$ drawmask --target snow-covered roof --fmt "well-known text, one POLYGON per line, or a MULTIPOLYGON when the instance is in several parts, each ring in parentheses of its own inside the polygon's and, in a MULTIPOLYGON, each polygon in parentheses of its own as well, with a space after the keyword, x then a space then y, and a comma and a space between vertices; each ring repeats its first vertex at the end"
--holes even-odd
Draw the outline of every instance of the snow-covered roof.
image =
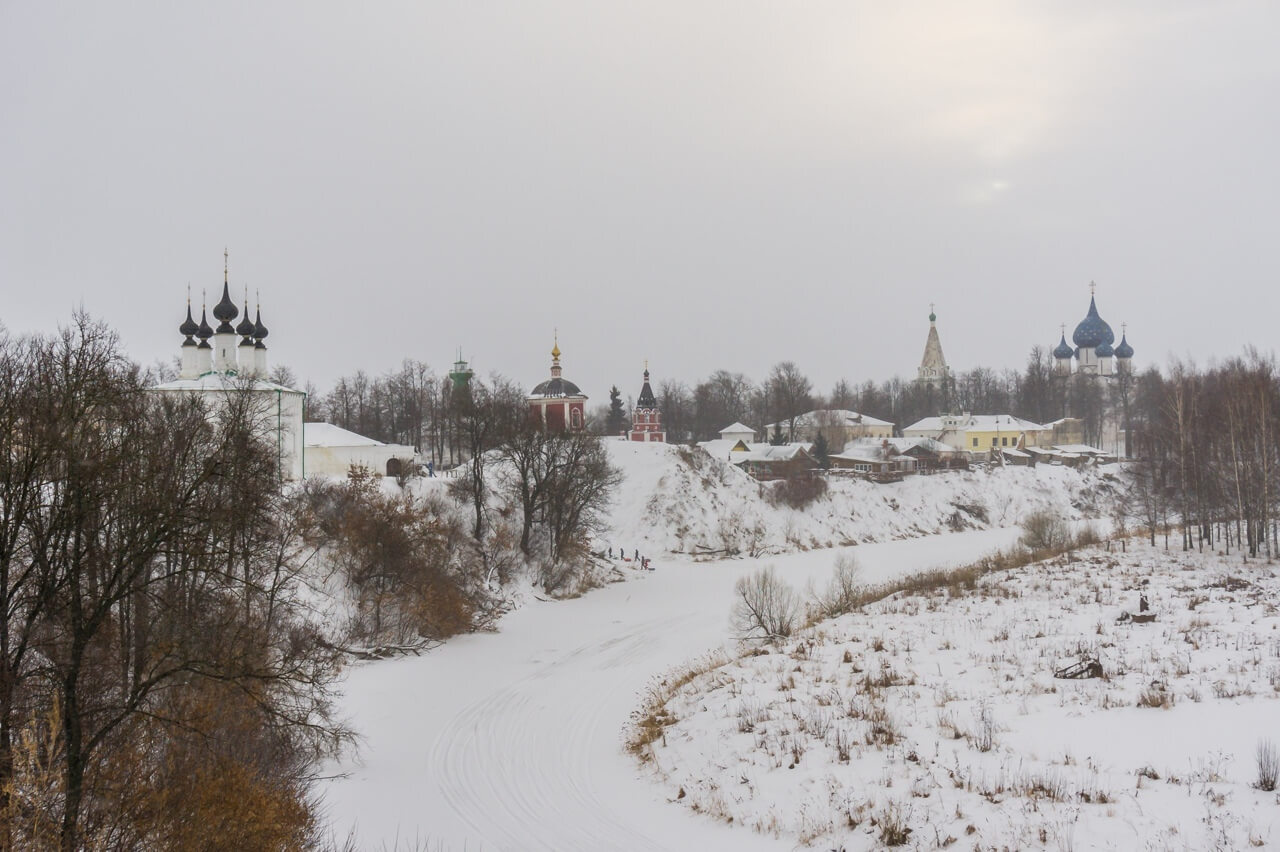
MULTIPOLYGON (((735 448, 741 445, 749 450, 749 447, 740 439, 726 439, 698 442, 698 447, 702 449, 715 458, 719 458, 723 459, 728 458, 735 448)), ((740 449, 739 453, 744 452, 740 449)))
POLYGON ((777 445, 766 443, 747 443, 737 439, 729 440, 720 440, 699 442, 697 446, 713 457, 731 461, 735 465, 747 462, 767 462, 791 460, 801 452, 809 453, 813 444, 800 442, 777 445))
POLYGON ((847 451, 830 456, 829 458, 860 463, 877 464, 891 464, 893 460, 882 457, 879 453, 873 454, 867 452, 847 451))
POLYGON ((1065 445, 1055 445, 1054 449, 1061 452, 1066 453, 1086 455, 1111 455, 1105 451, 1088 445, 1080 444, 1069 444, 1065 445))
POLYGON ((755 434, 755 429, 740 422, 736 422, 720 430, 718 434, 739 434, 746 433, 755 434))
POLYGON ((908 450, 917 447, 936 453, 956 453, 956 449, 931 437, 920 436, 915 437, 873 438, 867 437, 854 439, 846 444, 844 448, 845 453, 855 452, 860 453, 873 448, 877 449, 882 447, 886 441, 897 453, 904 453, 908 450))
POLYGON ((776 445, 765 443, 750 444, 750 451, 745 460, 750 461, 784 461, 793 459, 802 452, 807 453, 812 445, 805 443, 791 443, 776 445))
MULTIPOLYGON (((795 423, 797 427, 807 427, 820 425, 832 425, 886 427, 892 428, 893 424, 852 410, 836 409, 816 410, 797 416, 795 423)), ((780 424, 770 423, 765 429, 770 430, 779 425, 785 427, 789 425, 789 421, 781 421, 780 424)))
POLYGON ((1004 447, 999 450, 1006 456, 1018 458, 1031 458, 1030 453, 1010 447, 1004 447))
POLYGON ((277 391, 287 393, 302 394, 302 391, 259 378, 248 378, 220 372, 209 372, 192 379, 177 379, 154 386, 152 390, 203 391, 216 390, 231 391, 238 390, 246 386, 255 391, 277 391))
POLYGON ((997 415, 969 415, 934 417, 924 418, 908 427, 903 431, 918 431, 941 432, 953 429, 979 431, 1044 431, 1049 427, 1006 414, 997 415))
POLYGON ((304 445, 310 447, 382 446, 387 445, 383 442, 363 436, 332 424, 321 422, 306 422, 304 426, 304 445))

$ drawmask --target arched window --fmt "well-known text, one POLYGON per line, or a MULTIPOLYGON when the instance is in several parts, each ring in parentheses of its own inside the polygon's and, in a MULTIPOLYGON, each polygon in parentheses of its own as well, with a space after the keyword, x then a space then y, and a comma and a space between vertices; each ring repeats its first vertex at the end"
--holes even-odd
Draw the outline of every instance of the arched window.
POLYGON ((582 429, 582 413, 580 409, 574 406, 571 410, 571 423, 574 430, 582 429))

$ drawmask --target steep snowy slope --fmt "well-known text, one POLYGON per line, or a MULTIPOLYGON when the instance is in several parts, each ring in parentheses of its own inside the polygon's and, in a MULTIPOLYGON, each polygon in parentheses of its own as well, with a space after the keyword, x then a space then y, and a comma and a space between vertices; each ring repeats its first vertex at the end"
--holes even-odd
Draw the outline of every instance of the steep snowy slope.
POLYGON ((829 476, 827 494, 799 510, 768 499, 773 485, 758 483, 743 472, 700 451, 668 445, 608 441, 611 458, 625 476, 610 512, 612 530, 599 544, 650 553, 731 554, 754 555, 921 536, 943 532, 1015 526, 1031 512, 1054 508, 1075 519, 1108 515, 1111 496, 1119 484, 1116 466, 1083 471, 1060 467, 1012 467, 911 476, 902 482, 882 485, 836 475, 829 476))

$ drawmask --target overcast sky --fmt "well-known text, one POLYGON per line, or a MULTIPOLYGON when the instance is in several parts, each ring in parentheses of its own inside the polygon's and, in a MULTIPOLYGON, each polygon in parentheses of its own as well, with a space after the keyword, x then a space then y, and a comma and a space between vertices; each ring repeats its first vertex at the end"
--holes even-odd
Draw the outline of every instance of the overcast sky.
POLYGON ((566 375, 599 403, 612 383, 635 395, 646 357, 655 377, 694 381, 723 366, 760 379, 777 360, 795 360, 823 393, 836 381, 913 376, 923 350, 930 302, 936 303, 942 344, 952 368, 1022 366, 1032 345, 1051 345, 1084 316, 1093 279, 1102 315, 1117 329, 1126 321, 1140 363, 1186 354, 1203 361, 1276 342, 1280 187, 1280 5, 1273 2, 874 3, 616 2, 62 3, 0 2, 0 321, 12 331, 52 330, 80 304, 118 329, 128 354, 144 363, 178 354, 187 283, 217 299, 227 245, 233 294, 260 290, 272 357, 325 390, 343 373, 387 371, 409 356, 446 371, 458 345, 480 373, 501 372, 527 387, 546 377, 553 330, 558 327, 566 375))

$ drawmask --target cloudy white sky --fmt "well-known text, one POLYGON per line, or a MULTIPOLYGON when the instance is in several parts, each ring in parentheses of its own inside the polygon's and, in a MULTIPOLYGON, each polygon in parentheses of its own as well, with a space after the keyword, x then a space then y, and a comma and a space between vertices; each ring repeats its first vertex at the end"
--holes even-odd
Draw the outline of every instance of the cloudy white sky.
POLYGON ((1128 323, 1138 362, 1234 355, 1245 342, 1274 347, 1280 183, 1280 5, 1270 2, 1031 3, 483 2, 0 4, 0 321, 13 331, 51 330, 81 304, 119 329, 129 354, 143 362, 176 355, 187 287, 221 289, 223 246, 230 248, 232 290, 260 290, 273 356, 325 390, 342 373, 388 370, 409 356, 446 369, 458 345, 481 373, 498 370, 528 387, 545 377, 553 330, 558 327, 566 374, 600 402, 613 382, 634 394, 644 358, 659 377, 695 380, 722 366, 760 377, 779 359, 795 360, 824 392, 840 376, 855 381, 915 374, 933 301, 952 368, 1021 366, 1031 345, 1052 343, 1084 315, 1093 279, 1104 319, 1128 323))

